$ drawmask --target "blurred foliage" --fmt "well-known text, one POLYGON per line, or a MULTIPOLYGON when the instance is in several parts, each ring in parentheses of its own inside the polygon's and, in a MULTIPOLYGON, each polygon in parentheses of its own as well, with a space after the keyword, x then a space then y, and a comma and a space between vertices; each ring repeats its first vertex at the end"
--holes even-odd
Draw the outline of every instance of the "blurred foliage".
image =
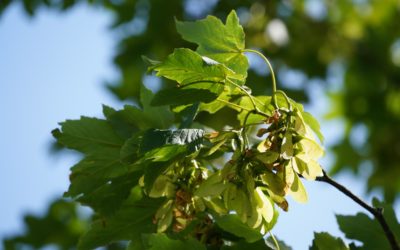
POLYGON ((22 235, 15 236, 12 238, 8 238, 4 240, 4 249, 9 250, 16 249, 20 249, 27 246, 30 246, 36 249, 51 245, 58 246, 58 249, 69 249, 74 248, 78 241, 80 236, 88 229, 88 221, 83 218, 79 214, 78 208, 77 204, 63 200, 56 200, 49 206, 48 210, 43 217, 32 215, 31 214, 25 215, 24 219, 26 230, 22 235))
MULTIPOLYGON (((28 214, 24 216, 24 222, 25 230, 22 234, 3 239, 3 249, 7 250, 22 249, 45 249, 45 248, 62 250, 75 249, 82 234, 86 232, 89 228, 90 220, 89 222, 91 212, 83 211, 81 207, 75 202, 62 199, 58 199, 50 203, 49 207, 43 216, 28 214)), ((106 250, 120 250, 126 248, 126 243, 122 242, 111 244, 104 248, 106 250)))

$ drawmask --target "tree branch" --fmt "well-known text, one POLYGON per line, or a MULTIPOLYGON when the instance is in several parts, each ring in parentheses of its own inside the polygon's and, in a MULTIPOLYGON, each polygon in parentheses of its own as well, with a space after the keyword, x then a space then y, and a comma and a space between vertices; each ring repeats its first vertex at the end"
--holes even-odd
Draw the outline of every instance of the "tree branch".
POLYGON ((323 176, 321 177, 317 177, 316 180, 318 181, 325 182, 331 185, 350 198, 365 209, 372 214, 379 223, 384 232, 386 237, 390 244, 392 249, 395 250, 400 250, 399 244, 398 243, 392 231, 386 221, 383 215, 383 208, 379 208, 379 207, 376 208, 369 205, 354 194, 344 186, 337 182, 327 175, 327 174, 323 169, 323 176))

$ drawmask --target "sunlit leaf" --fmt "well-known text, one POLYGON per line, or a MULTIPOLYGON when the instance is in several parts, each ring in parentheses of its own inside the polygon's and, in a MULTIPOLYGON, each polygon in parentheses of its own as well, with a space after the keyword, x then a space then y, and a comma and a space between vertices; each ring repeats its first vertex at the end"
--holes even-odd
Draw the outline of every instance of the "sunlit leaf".
POLYGON ((264 236, 256 229, 252 229, 242 222, 238 216, 233 214, 223 216, 219 217, 216 218, 216 224, 224 230, 237 236, 243 238, 248 242, 254 242, 259 240, 264 236))
POLYGON ((294 200, 300 203, 304 203, 308 201, 308 196, 306 191, 301 181, 297 175, 296 173, 294 176, 294 181, 290 188, 289 194, 291 195, 294 200))
POLYGON ((194 83, 204 82, 208 82, 216 84, 220 84, 224 83, 227 77, 235 79, 242 79, 242 77, 222 64, 217 62, 213 63, 205 59, 197 53, 189 49, 176 49, 172 54, 168 56, 166 60, 161 63, 151 67, 151 69, 157 72, 156 75, 164 77, 177 82, 182 85, 186 85, 194 83))
POLYGON ((239 20, 234 10, 228 15, 225 26, 218 18, 209 15, 207 18, 194 22, 184 22, 176 21, 176 26, 178 31, 186 41, 196 43, 198 46, 197 51, 201 54, 223 63, 236 72, 246 77, 247 73, 248 63, 247 59, 243 53, 245 46, 245 36, 243 29, 239 23, 239 20))
POLYGON ((324 140, 324 138, 320 130, 320 126, 318 121, 309 113, 307 112, 303 112, 302 115, 305 122, 312 130, 317 136, 322 143, 324 140))
POLYGON ((222 177, 219 172, 213 174, 204 181, 201 184, 195 192, 195 195, 201 197, 213 196, 217 196, 221 194, 227 187, 227 186, 223 181, 222 177))
POLYGON ((274 214, 274 207, 272 202, 271 201, 264 193, 260 188, 261 187, 257 187, 254 191, 254 192, 253 196, 256 201, 259 208, 260 208, 259 213, 260 211, 262 215, 266 222, 268 222, 268 223, 272 221, 274 214))
POLYGON ((286 132, 282 140, 281 151, 281 155, 283 159, 290 159, 293 155, 293 150, 292 135, 290 132, 286 132))

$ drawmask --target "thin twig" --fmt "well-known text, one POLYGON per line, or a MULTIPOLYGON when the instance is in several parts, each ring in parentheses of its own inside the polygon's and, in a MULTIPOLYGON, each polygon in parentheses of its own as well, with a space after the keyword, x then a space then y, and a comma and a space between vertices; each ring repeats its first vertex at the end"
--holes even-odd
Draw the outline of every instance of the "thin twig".
POLYGON ((354 194, 344 186, 340 184, 327 175, 327 174, 323 169, 323 176, 321 177, 317 177, 316 180, 318 181, 325 182, 333 186, 341 192, 350 198, 355 202, 361 206, 373 215, 379 223, 383 230, 387 239, 389 242, 393 250, 400 250, 400 248, 395 236, 386 221, 383 215, 383 208, 379 208, 379 207, 376 208, 371 206, 362 200, 357 196, 354 194))

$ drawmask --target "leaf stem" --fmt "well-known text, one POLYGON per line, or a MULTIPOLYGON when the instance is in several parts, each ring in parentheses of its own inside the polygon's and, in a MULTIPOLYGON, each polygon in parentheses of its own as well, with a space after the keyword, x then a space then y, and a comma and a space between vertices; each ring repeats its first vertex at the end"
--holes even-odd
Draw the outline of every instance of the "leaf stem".
POLYGON ((260 52, 256 50, 250 49, 246 49, 242 51, 245 52, 254 53, 256 54, 262 58, 266 63, 268 66, 271 73, 272 79, 272 98, 273 96, 272 103, 276 109, 277 108, 277 102, 276 95, 277 87, 275 75, 273 68, 269 60, 260 52))
POLYGON ((241 106, 237 104, 230 102, 219 98, 215 99, 217 100, 233 107, 247 111, 251 112, 252 110, 241 106))
POLYGON ((268 118, 271 116, 267 114, 262 111, 261 111, 257 108, 252 110, 241 106, 237 104, 233 103, 230 102, 219 98, 215 99, 217 100, 231 106, 236 108, 239 109, 254 113, 255 114, 257 114, 265 117, 268 118))
POLYGON ((227 81, 233 85, 238 88, 247 95, 250 99, 252 103, 254 109, 257 110, 258 110, 258 108, 253 97, 248 91, 238 84, 234 82, 228 78, 227 77, 227 81))
POLYGON ((355 202, 372 214, 379 223, 384 232, 386 237, 389 242, 392 249, 395 250, 400 250, 400 247, 392 231, 386 221, 383 215, 383 209, 378 207, 376 208, 369 205, 360 198, 354 194, 344 186, 334 180, 323 170, 323 176, 321 177, 317 177, 316 180, 319 181, 327 183, 331 185, 350 198, 355 202))
POLYGON ((280 250, 280 247, 278 242, 274 236, 271 231, 268 231, 275 245, 277 250, 280 250))
POLYGON ((244 139, 245 144, 245 148, 248 149, 249 143, 249 142, 246 131, 247 129, 247 121, 251 113, 253 113, 253 111, 251 111, 247 113, 245 117, 242 129, 242 136, 244 139))
POLYGON ((285 99, 286 103, 287 101, 288 109, 291 110, 292 110, 292 105, 289 98, 286 94, 286 93, 281 90, 277 90, 276 92, 278 95, 278 93, 282 95, 285 99))

